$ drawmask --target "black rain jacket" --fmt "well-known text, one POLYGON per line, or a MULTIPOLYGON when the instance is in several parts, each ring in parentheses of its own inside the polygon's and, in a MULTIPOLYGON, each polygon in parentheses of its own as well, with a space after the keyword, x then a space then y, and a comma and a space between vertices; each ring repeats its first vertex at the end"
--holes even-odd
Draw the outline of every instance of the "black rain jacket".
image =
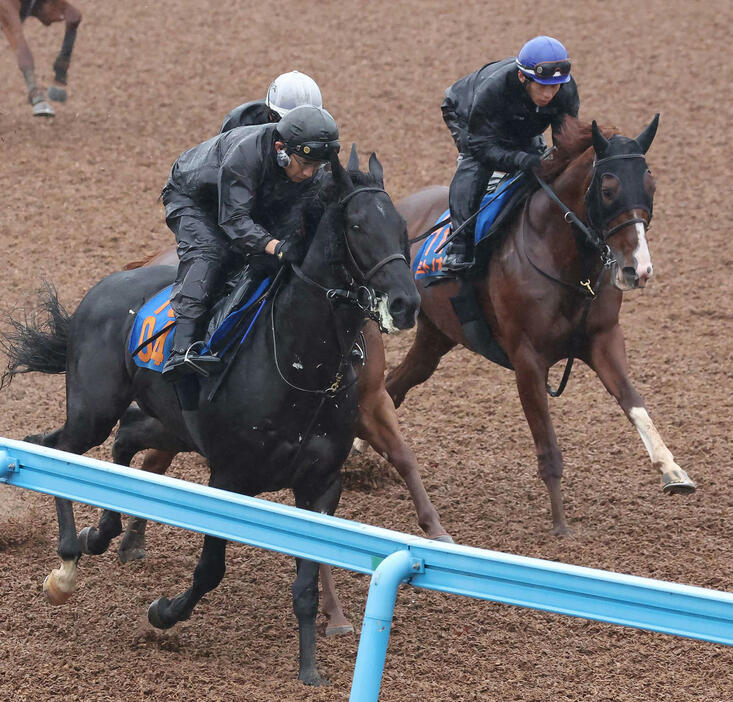
POLYGON ((271 114, 278 118, 274 121, 279 121, 279 115, 269 110, 264 100, 256 100, 242 104, 230 112, 224 120, 220 131, 225 132, 237 127, 266 124, 272 122, 271 114))
POLYGON ((245 254, 261 254, 270 239, 286 237, 302 231, 306 208, 318 207, 318 195, 323 175, 320 171, 312 178, 300 183, 292 182, 275 160, 276 123, 236 128, 218 135, 183 153, 174 164, 162 195, 167 217, 189 214, 195 216, 202 212, 214 219, 235 247, 245 254))
POLYGON ((548 105, 540 108, 533 103, 517 75, 518 70, 514 57, 489 64, 456 82, 447 90, 443 108, 445 121, 451 126, 450 119, 460 129, 465 129, 460 151, 470 154, 487 168, 513 172, 521 168, 528 154, 532 152, 533 140, 540 135, 551 125, 554 131, 559 128, 565 115, 577 117, 579 106, 578 89, 573 79, 560 86, 560 90, 548 105))

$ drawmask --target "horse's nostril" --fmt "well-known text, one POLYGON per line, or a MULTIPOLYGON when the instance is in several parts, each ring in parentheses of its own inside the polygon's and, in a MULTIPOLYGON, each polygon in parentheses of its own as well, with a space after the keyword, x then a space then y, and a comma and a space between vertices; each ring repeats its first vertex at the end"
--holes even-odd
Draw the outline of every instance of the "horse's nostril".
POLYGON ((394 317, 399 317, 405 313, 406 307, 406 303, 403 297, 396 297, 391 303, 389 307, 390 314, 394 317))
POLYGON ((623 275, 628 279, 637 279, 638 277, 635 268, 630 266, 626 266, 622 268, 623 275))

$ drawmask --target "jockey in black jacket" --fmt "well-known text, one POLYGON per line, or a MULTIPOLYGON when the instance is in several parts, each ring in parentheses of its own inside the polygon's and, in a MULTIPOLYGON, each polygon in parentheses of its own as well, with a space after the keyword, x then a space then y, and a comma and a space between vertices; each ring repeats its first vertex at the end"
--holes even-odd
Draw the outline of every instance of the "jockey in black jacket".
POLYGON ((298 71, 293 71, 279 75, 270 85, 265 99, 250 101, 239 106, 230 112, 224 120, 220 132, 225 132, 237 127, 277 122, 291 110, 298 106, 310 104, 322 108, 322 98, 320 89, 314 80, 307 75, 298 71))
MULTIPOLYGON (((459 80, 448 89, 442 106, 443 116, 459 151, 458 166, 450 187, 449 201, 453 232, 477 211, 493 172, 533 171, 539 167, 541 154, 545 147, 543 133, 550 125, 554 131, 560 128, 565 115, 577 117, 579 106, 577 87, 570 74, 571 62, 563 45, 552 37, 538 36, 526 43, 517 57, 491 63, 459 80)), ((470 221, 446 247, 443 269, 459 272, 473 265, 474 221, 470 221)))
POLYGON ((301 232, 304 212, 317 196, 322 175, 321 168, 339 148, 338 127, 330 114, 321 108, 306 104, 291 110, 279 123, 236 128, 221 134, 183 153, 174 164, 162 194, 168 226, 176 235, 179 266, 171 296, 171 305, 175 313, 176 325, 171 355, 163 369, 163 375, 173 380, 185 373, 215 364, 219 358, 198 353, 192 345, 199 338, 213 298, 220 290, 226 275, 236 266, 256 258, 280 262, 298 262, 302 256, 297 235, 301 232), (286 233, 281 240, 275 235, 280 232, 286 233))

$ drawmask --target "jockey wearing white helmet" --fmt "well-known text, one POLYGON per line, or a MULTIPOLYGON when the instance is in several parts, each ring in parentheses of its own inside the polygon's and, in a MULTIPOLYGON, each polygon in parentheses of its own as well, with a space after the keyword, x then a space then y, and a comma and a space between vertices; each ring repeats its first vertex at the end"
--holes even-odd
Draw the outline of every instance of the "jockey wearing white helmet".
POLYGON ((295 107, 306 105, 322 107, 322 98, 320 89, 314 80, 310 76, 295 70, 280 75, 271 82, 264 100, 257 100, 242 104, 230 112, 225 119, 220 131, 225 132, 236 127, 277 122, 295 107))

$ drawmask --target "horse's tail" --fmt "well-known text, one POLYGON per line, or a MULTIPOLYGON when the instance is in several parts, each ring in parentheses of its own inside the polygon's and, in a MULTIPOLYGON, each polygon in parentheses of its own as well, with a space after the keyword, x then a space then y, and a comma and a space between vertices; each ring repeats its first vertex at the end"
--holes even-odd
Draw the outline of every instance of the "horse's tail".
POLYGON ((11 383, 16 374, 32 372, 51 374, 65 373, 66 367, 66 359, 70 330, 71 316, 60 303, 55 288, 47 283, 41 294, 41 313, 27 317, 21 322, 8 317, 11 331, 0 333, 0 345, 8 357, 8 365, 0 380, 0 388, 11 383))

